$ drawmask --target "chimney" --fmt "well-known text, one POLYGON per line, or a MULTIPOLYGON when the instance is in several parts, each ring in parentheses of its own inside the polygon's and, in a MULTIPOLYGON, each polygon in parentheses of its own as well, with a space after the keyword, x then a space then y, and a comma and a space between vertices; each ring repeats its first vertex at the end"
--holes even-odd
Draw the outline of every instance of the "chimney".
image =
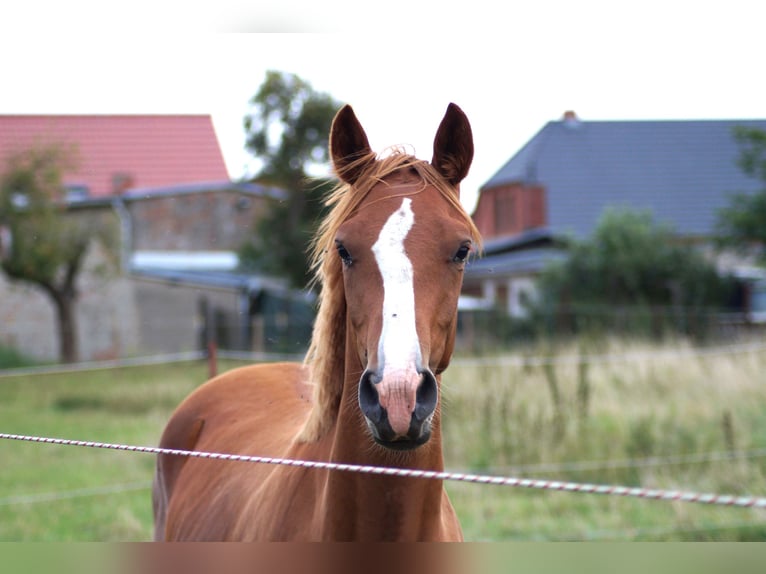
POLYGON ((566 127, 577 127, 580 125, 580 121, 576 113, 572 110, 568 110, 563 113, 562 121, 566 127))

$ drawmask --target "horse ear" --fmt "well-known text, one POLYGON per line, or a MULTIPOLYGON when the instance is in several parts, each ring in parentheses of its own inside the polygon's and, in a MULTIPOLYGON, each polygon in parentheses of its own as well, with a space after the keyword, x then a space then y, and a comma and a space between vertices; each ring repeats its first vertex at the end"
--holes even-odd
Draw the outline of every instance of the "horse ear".
POLYGON ((431 161, 432 166, 453 186, 457 186, 467 175, 472 161, 474 150, 472 132, 469 121, 463 111, 455 103, 450 103, 435 136, 433 157, 431 161))
POLYGON ((346 183, 354 184, 370 160, 373 153, 371 149, 365 132, 353 111, 350 105, 346 105, 337 112, 332 123, 329 146, 334 169, 339 178, 346 183))

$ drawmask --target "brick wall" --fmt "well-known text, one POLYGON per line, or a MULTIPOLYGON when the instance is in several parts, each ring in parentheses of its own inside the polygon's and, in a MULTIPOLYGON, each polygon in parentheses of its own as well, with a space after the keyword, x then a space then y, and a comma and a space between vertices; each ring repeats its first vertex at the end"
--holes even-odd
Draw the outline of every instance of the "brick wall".
POLYGON ((211 191, 205 192, 157 196, 131 201, 128 205, 133 226, 132 249, 136 250, 183 251, 236 250, 249 239, 256 215, 266 210, 269 199, 233 191, 211 191))
POLYGON ((502 236, 511 236, 530 229, 545 226, 547 222, 545 198, 545 191, 543 187, 538 185, 526 185, 519 182, 488 189, 482 190, 473 218, 484 239, 488 239, 502 236))

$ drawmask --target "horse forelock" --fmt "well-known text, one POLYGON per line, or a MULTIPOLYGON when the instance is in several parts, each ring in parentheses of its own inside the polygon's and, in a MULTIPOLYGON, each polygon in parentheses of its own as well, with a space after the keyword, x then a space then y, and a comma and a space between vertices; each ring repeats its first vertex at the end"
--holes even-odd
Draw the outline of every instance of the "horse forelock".
POLYGON ((473 221, 460 202, 457 190, 443 179, 432 165, 394 147, 387 156, 378 159, 373 154, 355 160, 361 165, 367 164, 355 184, 340 183, 328 194, 325 205, 332 208, 321 224, 312 244, 311 255, 311 265, 314 274, 312 284, 320 287, 318 311, 309 348, 304 362, 308 366, 314 390, 314 399, 312 411, 300 437, 305 441, 317 440, 331 427, 337 415, 345 377, 346 327, 346 302, 344 289, 342 263, 338 257, 327 257, 327 253, 333 253, 336 234, 340 226, 357 212, 363 206, 371 191, 386 178, 401 170, 406 169, 420 177, 424 188, 430 186, 435 187, 469 228, 476 248, 481 248, 481 237, 473 221))

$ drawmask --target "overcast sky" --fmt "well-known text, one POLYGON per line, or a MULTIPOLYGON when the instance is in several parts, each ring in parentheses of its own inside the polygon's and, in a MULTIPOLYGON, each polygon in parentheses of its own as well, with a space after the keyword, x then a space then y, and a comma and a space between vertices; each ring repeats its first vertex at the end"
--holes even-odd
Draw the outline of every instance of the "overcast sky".
POLYGON ((18 6, 0 8, 0 113, 211 113, 231 177, 236 179, 253 171, 253 161, 243 149, 242 119, 268 68, 295 73, 354 108, 376 150, 393 144, 411 144, 417 156, 430 160, 433 136, 449 101, 461 105, 472 123, 476 149, 474 166, 463 186, 464 204, 472 210, 478 190, 539 129, 571 108, 584 120, 635 119, 766 118, 766 45, 763 40, 764 2, 734 0, 723 2, 653 0, 630 2, 583 0, 576 2, 535 1, 533 6, 517 7, 515 3, 393 0, 375 4, 343 0, 319 1, 281 0, 278 7, 263 7, 263 3, 223 0, 213 3, 137 0, 118 11, 113 3, 76 0, 55 3, 30 0, 18 6))

